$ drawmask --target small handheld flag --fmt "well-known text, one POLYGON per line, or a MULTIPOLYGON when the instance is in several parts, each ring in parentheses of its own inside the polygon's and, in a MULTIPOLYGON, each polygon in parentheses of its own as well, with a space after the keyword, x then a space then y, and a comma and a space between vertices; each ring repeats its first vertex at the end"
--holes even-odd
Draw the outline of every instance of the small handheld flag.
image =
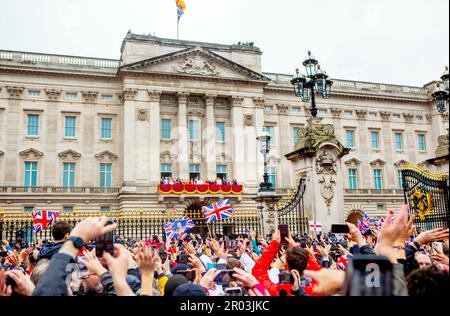
POLYGON ((367 214, 364 214, 364 216, 362 220, 358 220, 358 227, 361 233, 363 234, 367 232, 370 228, 370 226, 373 221, 372 217, 371 219, 367 214))
POLYGON ((164 225, 164 229, 166 234, 166 239, 169 240, 177 239, 181 237, 182 235, 190 230, 194 227, 195 227, 195 224, 193 220, 187 216, 184 216, 176 220, 171 221, 164 225))
POLYGON ((56 219, 59 214, 58 212, 49 211, 43 210, 39 210, 37 211, 33 211, 31 215, 32 215, 33 220, 34 224, 34 231, 36 234, 44 230, 56 219))
POLYGON ((207 207, 203 207, 203 210, 205 215, 205 219, 207 223, 210 223, 223 220, 232 216, 232 207, 228 199, 214 203, 207 207))

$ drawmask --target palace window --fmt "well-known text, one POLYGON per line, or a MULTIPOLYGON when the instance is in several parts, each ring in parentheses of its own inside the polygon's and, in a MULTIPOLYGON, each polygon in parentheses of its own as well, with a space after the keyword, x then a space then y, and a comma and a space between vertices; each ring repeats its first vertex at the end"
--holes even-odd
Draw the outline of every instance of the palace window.
POLYGON ((371 131, 371 148, 375 150, 378 149, 379 149, 379 132, 377 131, 371 131))
POLYGON ((28 136, 38 136, 39 134, 39 115, 35 114, 28 114, 27 133, 28 136))
POLYGON ((423 151, 422 152, 426 151, 426 141, 425 134, 418 134, 418 143, 419 151, 423 151))
POLYGON ((161 124, 161 138, 164 140, 171 140, 171 128, 172 130, 171 124, 171 120, 169 119, 162 119, 161 124))
POLYGON ((382 189, 383 185, 382 180, 382 170, 380 169, 375 169, 374 172, 374 185, 375 189, 382 189))
POLYGON ((69 92, 65 94, 66 98, 69 99, 76 99, 78 95, 77 93, 69 93, 69 92))
POLYGON ((228 170, 227 165, 217 165, 216 169, 217 177, 218 178, 223 179, 221 180, 226 180, 227 178, 227 172, 228 170))
POLYGON ((112 184, 112 164, 110 163, 101 163, 100 166, 100 187, 103 188, 111 188, 112 184))
POLYGON ((223 122, 216 122, 216 141, 221 142, 225 142, 225 123, 223 122))
POLYGON ((403 150, 403 134, 399 132, 396 132, 394 135, 395 144, 395 148, 398 152, 399 151, 403 150))
POLYGON ((349 188, 352 189, 357 189, 358 185, 357 176, 357 169, 349 169, 349 188))
POLYGON ((101 118, 101 139, 112 139, 112 118, 101 118))
POLYGON ((276 188, 277 186, 277 182, 276 167, 269 167, 268 170, 269 181, 272 185, 272 188, 276 188))
POLYGON ((105 213, 110 212, 111 208, 110 206, 101 206, 101 207, 100 209, 102 213, 105 213))
POLYGON ((199 125, 200 125, 198 120, 189 120, 189 140, 192 141, 199 141, 200 139, 200 130, 199 125))
POLYGON ((346 130, 346 147, 352 149, 356 148, 355 147, 354 130, 346 130))
POLYGON ((34 206, 25 206, 24 208, 24 212, 26 213, 30 213, 33 212, 34 208, 34 206))
POLYGON ((72 214, 74 207, 72 206, 63 206, 63 212, 71 212, 72 214))
POLYGON ((168 164, 165 163, 161 164, 161 178, 164 179, 168 178, 172 178, 172 164, 168 164))
POLYGON ((398 170, 397 173, 399 188, 402 189, 403 189, 403 182, 402 171, 400 170, 398 170))
POLYGON ((25 166, 24 185, 26 187, 35 187, 37 184, 37 162, 25 162, 25 166))
POLYGON ((37 97, 39 97, 41 92, 38 90, 28 90, 28 96, 37 97))
POLYGON ((353 111, 347 110, 344 111, 344 116, 349 116, 347 117, 353 116, 353 111))
POLYGON ((423 120, 423 116, 418 115, 417 117, 416 115, 416 121, 418 122, 422 122, 423 120))
POLYGON ((303 110, 302 109, 301 107, 293 107, 292 106, 291 111, 295 113, 299 113, 303 110))
POLYGON ((293 141, 294 145, 297 144, 298 140, 298 136, 299 128, 297 127, 293 127, 293 141))
POLYGON ((65 137, 67 137, 74 138, 76 135, 76 117, 74 116, 66 116, 65 119, 65 137))
POLYGON ((190 164, 189 167, 189 175, 190 179, 196 180, 194 179, 200 179, 200 165, 198 164, 190 164))
POLYGON ((111 101, 113 100, 113 96, 111 95, 102 95, 101 98, 102 101, 111 101))
POLYGON ((63 187, 66 188, 73 188, 75 185, 75 163, 63 163, 63 187))
POLYGON ((401 115, 399 114, 393 114, 393 119, 396 120, 401 120, 401 115))

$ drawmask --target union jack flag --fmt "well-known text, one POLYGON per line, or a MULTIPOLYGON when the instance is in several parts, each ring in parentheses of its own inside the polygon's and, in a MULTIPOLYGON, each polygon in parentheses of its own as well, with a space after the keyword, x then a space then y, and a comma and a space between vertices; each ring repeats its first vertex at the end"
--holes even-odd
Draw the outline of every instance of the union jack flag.
POLYGON ((205 219, 207 223, 210 223, 223 220, 232 216, 232 207, 228 199, 214 203, 207 207, 203 207, 203 210, 205 215, 205 219))
POLYGON ((194 221, 190 218, 188 216, 184 216, 180 218, 172 221, 171 221, 164 225, 164 229, 166 234, 166 239, 169 240, 177 239, 179 238, 185 233, 192 229, 195 225, 194 221))
POLYGON ((36 210, 31 213, 33 219, 34 225, 34 231, 36 234, 44 230, 56 219, 59 214, 58 212, 49 211, 43 210, 36 210))
POLYGON ((381 231, 383 225, 385 221, 385 218, 380 218, 382 219, 377 219, 376 222, 377 230, 380 231, 381 231))
POLYGON ((358 227, 361 233, 366 233, 370 228, 371 224, 373 221, 372 217, 371 219, 367 214, 364 214, 364 216, 362 220, 358 220, 358 227))

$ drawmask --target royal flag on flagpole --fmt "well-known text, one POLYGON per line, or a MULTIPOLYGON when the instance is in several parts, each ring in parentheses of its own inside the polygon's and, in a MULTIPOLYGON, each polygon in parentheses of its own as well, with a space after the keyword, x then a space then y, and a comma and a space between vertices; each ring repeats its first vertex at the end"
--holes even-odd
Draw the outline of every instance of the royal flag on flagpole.
POLYGON ((195 224, 193 220, 187 216, 183 216, 178 219, 171 221, 164 225, 164 228, 167 240, 171 240, 180 238, 182 235, 190 230, 194 227, 195 227, 195 224))
POLYGON ((177 8, 178 19, 178 23, 179 22, 184 13, 186 9, 186 5, 184 1, 185 0, 175 0, 177 8))
POLYGON ((34 225, 34 231, 36 234, 44 230, 54 221, 55 221, 59 213, 57 212, 43 210, 39 210, 37 211, 33 211, 31 214, 33 219, 34 225))
POLYGON ((205 216, 206 223, 212 223, 214 222, 223 220, 232 216, 232 207, 229 201, 230 200, 224 200, 211 204, 213 205, 203 207, 203 209, 205 216))

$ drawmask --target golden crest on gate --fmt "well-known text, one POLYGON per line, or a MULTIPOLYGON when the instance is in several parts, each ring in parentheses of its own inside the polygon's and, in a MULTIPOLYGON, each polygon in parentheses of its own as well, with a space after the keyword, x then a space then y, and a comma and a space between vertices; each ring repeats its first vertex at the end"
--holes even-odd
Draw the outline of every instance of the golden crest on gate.
POLYGON ((426 192, 421 189, 416 189, 416 191, 411 195, 410 200, 411 208, 414 212, 417 217, 422 221, 424 221, 426 217, 432 214, 432 193, 430 192, 426 192))

